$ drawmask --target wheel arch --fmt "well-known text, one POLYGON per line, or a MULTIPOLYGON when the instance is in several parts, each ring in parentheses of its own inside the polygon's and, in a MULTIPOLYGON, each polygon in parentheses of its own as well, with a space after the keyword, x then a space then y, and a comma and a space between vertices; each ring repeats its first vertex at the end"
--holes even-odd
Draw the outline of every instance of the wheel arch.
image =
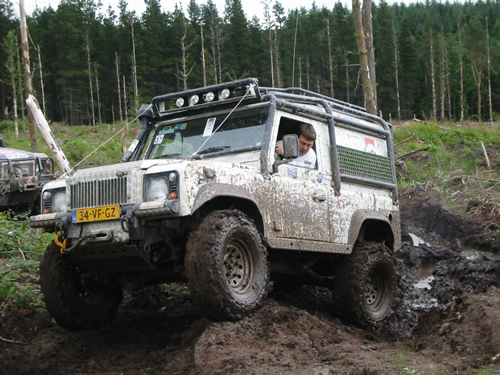
POLYGON ((264 223, 262 215, 257 203, 252 194, 247 190, 238 186, 222 184, 212 184, 202 186, 197 193, 192 210, 193 213, 201 213, 203 217, 209 212, 216 210, 229 209, 237 209, 244 213, 254 221, 257 228, 262 235, 264 234, 264 223))
POLYGON ((381 243, 385 243, 388 248, 393 251, 397 249, 397 239, 391 223, 394 219, 391 213, 387 216, 379 212, 370 210, 357 210, 353 214, 349 231, 348 242, 353 245, 358 241, 368 241, 381 243))

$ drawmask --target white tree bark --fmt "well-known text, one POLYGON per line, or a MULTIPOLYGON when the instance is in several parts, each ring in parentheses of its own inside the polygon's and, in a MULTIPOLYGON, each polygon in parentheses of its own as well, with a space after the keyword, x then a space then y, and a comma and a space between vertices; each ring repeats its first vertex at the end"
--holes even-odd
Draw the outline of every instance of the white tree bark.
POLYGON ((56 161, 61 169, 65 175, 71 176, 73 174, 73 170, 68 161, 62 149, 58 146, 56 141, 46 120, 34 96, 30 94, 26 100, 27 105, 31 115, 35 123, 39 129, 47 145, 53 154, 56 161))

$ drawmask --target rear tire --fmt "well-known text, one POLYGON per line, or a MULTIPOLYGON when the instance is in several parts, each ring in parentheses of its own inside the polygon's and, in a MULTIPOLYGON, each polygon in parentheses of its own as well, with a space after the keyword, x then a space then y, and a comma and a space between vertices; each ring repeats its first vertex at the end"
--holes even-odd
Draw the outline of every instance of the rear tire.
POLYGON ((185 264, 191 296, 203 311, 216 320, 237 320, 251 313, 261 306, 267 295, 269 283, 269 269, 267 259, 267 252, 260 235, 254 223, 243 213, 237 210, 214 211, 206 216, 200 225, 191 235, 187 243, 185 264))
POLYGON ((384 244, 369 242, 356 244, 352 253, 345 258, 338 268, 334 282, 333 293, 336 312, 344 322, 352 323, 363 328, 378 328, 384 320, 390 316, 396 299, 397 281, 396 266, 391 252, 384 244))
POLYGON ((57 323, 66 328, 75 329, 89 328, 102 325, 112 320, 123 297, 122 289, 117 282, 108 276, 100 274, 87 275, 83 269, 73 263, 68 256, 61 253, 58 245, 52 243, 48 247, 40 264, 40 276, 41 290, 44 295, 47 308, 57 323))

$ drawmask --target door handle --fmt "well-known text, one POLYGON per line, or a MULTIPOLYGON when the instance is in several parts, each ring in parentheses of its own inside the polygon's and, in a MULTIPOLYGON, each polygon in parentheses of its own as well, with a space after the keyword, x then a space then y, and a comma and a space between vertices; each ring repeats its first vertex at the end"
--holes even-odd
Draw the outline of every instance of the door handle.
POLYGON ((319 202, 323 202, 327 200, 325 199, 327 199, 325 195, 314 195, 313 198, 314 201, 319 202))

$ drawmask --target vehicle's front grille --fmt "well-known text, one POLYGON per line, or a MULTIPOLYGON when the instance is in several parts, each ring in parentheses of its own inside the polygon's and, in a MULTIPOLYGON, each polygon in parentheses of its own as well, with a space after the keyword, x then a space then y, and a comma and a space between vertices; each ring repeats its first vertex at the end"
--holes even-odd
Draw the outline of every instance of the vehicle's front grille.
POLYGON ((71 208, 74 209, 119 204, 127 203, 127 177, 117 177, 119 178, 102 179, 90 181, 81 181, 70 184, 71 208))

